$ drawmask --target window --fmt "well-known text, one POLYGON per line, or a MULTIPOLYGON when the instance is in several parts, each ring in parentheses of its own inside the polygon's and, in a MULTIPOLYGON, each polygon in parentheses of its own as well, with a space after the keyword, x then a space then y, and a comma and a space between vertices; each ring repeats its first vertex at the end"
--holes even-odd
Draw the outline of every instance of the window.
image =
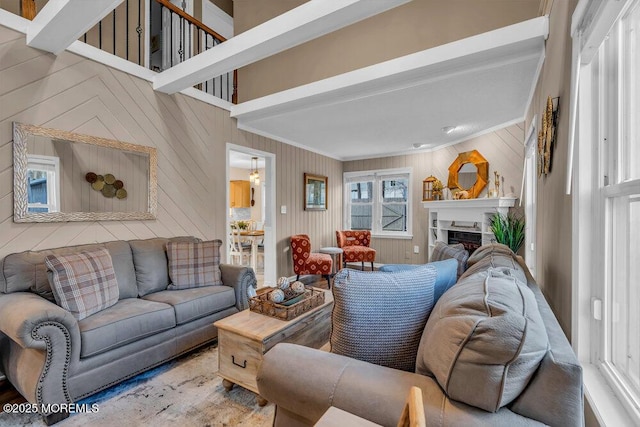
POLYGON ((59 158, 51 156, 27 155, 27 212, 34 213, 59 212, 60 203, 59 178, 59 158))
MULTIPOLYGON (((574 253, 578 254, 574 270, 574 285, 577 289, 577 335, 579 356, 597 370, 597 375, 612 391, 635 425, 640 423, 640 261, 640 148, 638 118, 640 114, 640 86, 638 82, 640 67, 640 0, 626 1, 626 8, 615 23, 593 58, 583 69, 579 89, 578 171, 574 176, 574 216, 577 220, 574 253), (581 300, 592 304, 582 305, 581 300)), ((585 374, 588 396, 590 391, 588 366, 585 374)))
POLYGON ((344 174, 345 201, 345 229, 362 230, 370 230, 375 237, 411 237, 411 216, 410 195, 411 169, 395 169, 390 170, 351 172, 344 174))
POLYGON ((535 124, 537 123, 537 116, 535 116, 532 121, 531 127, 525 144, 525 152, 524 175, 523 183, 524 189, 526 227, 525 234, 525 261, 533 277, 536 277, 536 254, 535 247, 536 225, 537 178, 537 161, 536 157, 537 137, 537 132, 535 124))

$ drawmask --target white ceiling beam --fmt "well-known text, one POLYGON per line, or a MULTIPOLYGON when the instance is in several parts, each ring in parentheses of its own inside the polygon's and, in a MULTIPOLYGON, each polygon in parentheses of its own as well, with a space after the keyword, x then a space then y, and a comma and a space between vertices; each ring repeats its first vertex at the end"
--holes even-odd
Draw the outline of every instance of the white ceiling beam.
POLYGON ((57 54, 64 50, 95 25, 110 12, 118 6, 123 0, 49 0, 28 27, 26 40, 28 46, 57 54))
POLYGON ((544 52, 544 40, 548 37, 549 29, 548 18, 543 16, 480 34, 355 70, 234 105, 230 115, 240 121, 266 118, 308 107, 312 105, 321 105, 352 100, 382 92, 386 92, 434 78, 441 73, 448 74, 460 69, 470 71, 478 68, 480 58, 484 61, 491 59, 491 65, 505 57, 513 62, 513 52, 525 52, 529 55, 537 55, 544 52), (454 69, 446 64, 457 63, 454 69), (462 66, 459 61, 465 61, 462 66))
POLYGON ((388 0, 382 1, 360 0, 344 0, 338 1, 312 0, 304 4, 236 36, 157 75, 154 81, 154 90, 171 94, 283 51, 308 41, 403 4, 411 0, 388 0))

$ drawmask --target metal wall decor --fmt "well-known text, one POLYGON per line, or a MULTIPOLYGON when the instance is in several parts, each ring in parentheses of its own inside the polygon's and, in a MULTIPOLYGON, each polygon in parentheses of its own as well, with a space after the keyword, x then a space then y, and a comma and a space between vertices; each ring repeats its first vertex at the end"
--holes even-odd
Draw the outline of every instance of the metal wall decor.
POLYGON ((116 179, 114 175, 111 174, 99 175, 93 172, 88 172, 85 176, 86 181, 90 183, 93 190, 101 192, 104 197, 111 198, 115 197, 118 199, 125 199, 128 194, 124 186, 123 181, 116 179))
POLYGON ((541 120, 541 128, 538 134, 538 154, 537 159, 538 177, 549 174, 552 166, 552 158, 556 143, 556 135, 559 101, 559 97, 553 98, 548 96, 545 110, 541 120))

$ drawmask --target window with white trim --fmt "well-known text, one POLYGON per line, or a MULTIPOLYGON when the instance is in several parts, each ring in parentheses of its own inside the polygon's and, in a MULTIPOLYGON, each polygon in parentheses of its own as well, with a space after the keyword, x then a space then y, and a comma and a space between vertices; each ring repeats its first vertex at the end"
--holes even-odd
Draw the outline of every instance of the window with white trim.
POLYGON ((344 228, 355 230, 370 230, 373 236, 382 237, 411 237, 411 169, 388 169, 373 171, 349 172, 344 174, 345 203, 344 228))
POLYGON ((59 181, 60 171, 59 158, 54 156, 34 155, 27 155, 27 212, 36 213, 59 212, 60 208, 60 200, 59 181))
POLYGON ((640 143, 639 139, 640 95, 640 0, 629 1, 591 61, 583 66, 579 90, 578 174, 573 176, 582 182, 577 182, 574 209, 583 208, 577 214, 580 230, 589 230, 591 236, 575 236, 583 241, 590 241, 588 248, 578 248, 577 273, 582 279, 573 285, 590 297, 590 314, 579 318, 578 330, 587 343, 588 363, 598 369, 598 374, 611 389, 635 424, 640 423, 640 143))
MULTIPOLYGON (((525 236, 525 247, 524 251, 525 257, 525 261, 533 277, 536 277, 536 250, 535 246, 536 226, 537 177, 537 158, 536 153, 537 139, 537 135, 535 123, 537 123, 537 116, 535 116, 532 121, 531 127, 525 145, 525 153, 523 187, 522 191, 524 192, 526 225, 525 236)), ((521 202, 524 197, 520 197, 521 202)))

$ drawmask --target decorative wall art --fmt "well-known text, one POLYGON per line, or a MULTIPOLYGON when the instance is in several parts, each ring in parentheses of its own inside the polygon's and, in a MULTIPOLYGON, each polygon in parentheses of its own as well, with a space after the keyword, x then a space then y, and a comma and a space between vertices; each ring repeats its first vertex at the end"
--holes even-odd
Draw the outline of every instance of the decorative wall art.
POLYGON ((128 196, 122 180, 116 179, 114 175, 111 174, 99 175, 93 172, 88 172, 85 177, 86 181, 90 183, 93 190, 101 192, 104 197, 111 198, 115 197, 118 199, 124 199, 128 196))
POLYGON ((327 182, 328 178, 324 176, 313 175, 305 173, 304 176, 304 209, 310 211, 327 210, 327 182))
POLYGON ((549 174, 552 166, 552 158, 556 143, 556 134, 558 114, 559 97, 553 98, 548 96, 545 111, 542 115, 541 124, 541 129, 538 135, 538 155, 537 159, 538 177, 549 174))

